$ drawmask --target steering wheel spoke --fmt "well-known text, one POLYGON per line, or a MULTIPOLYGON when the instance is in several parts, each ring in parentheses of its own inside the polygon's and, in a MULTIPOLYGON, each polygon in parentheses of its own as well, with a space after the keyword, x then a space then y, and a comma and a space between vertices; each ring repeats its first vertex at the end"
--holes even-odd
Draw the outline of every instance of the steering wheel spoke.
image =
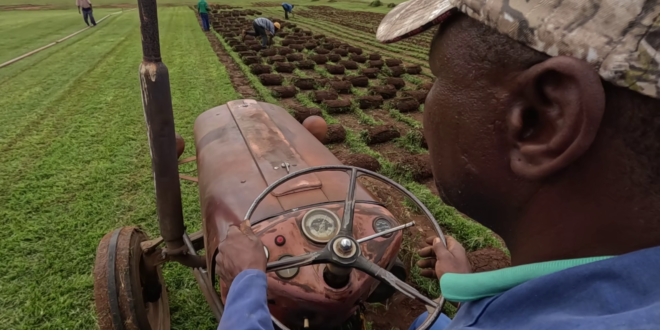
POLYGON ((344 206, 344 212, 341 226, 340 231, 340 235, 352 236, 353 225, 353 221, 355 206, 355 199, 356 201, 355 193, 358 175, 358 171, 357 168, 353 167, 350 172, 350 176, 349 185, 344 206))
POLYGON ((267 264, 266 271, 268 272, 272 272, 290 268, 299 267, 321 263, 325 263, 329 261, 327 250, 323 249, 324 250, 309 253, 302 255, 283 259, 273 262, 267 264))
POLYGON ((379 280, 380 281, 388 284, 403 294, 411 298, 418 300, 426 305, 437 309, 440 305, 420 293, 415 288, 400 280, 393 274, 367 259, 363 256, 359 256, 355 263, 351 266, 379 280))

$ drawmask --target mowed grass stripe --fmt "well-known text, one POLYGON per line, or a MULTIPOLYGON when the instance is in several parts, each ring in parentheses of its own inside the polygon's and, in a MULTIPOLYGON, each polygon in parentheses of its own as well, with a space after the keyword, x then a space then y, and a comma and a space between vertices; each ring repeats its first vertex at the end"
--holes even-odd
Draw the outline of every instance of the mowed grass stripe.
MULTIPOLYGON (((86 27, 82 15, 78 13, 76 8, 74 7, 68 10, 27 11, 0 11, 0 32, 3 36, 0 40, 0 47, 3 51, 0 54, 0 64, 48 44, 86 27)), ((106 15, 112 12, 120 11, 122 9, 94 9, 95 20, 99 20, 106 15)))
MULTIPOLYGON (((140 38, 137 15, 132 15, 130 20, 121 22, 128 28, 118 45, 75 82, 88 88, 71 91, 51 107, 69 109, 58 124, 58 134, 48 136, 53 141, 36 141, 31 147, 41 151, 31 170, 18 182, 7 182, 13 192, 0 206, 0 229, 8 235, 0 243, 0 315, 4 320, 2 327, 13 329, 95 329, 92 269, 97 245, 103 234, 123 225, 142 225, 153 237, 157 235, 157 222, 150 160, 140 96, 137 68, 141 58, 140 38)), ((229 100, 235 93, 223 68, 217 63, 205 37, 190 18, 187 8, 168 8, 160 11, 163 58, 170 68, 177 124, 186 127, 202 111, 229 100)), ((216 325, 188 269, 169 264, 166 270, 173 316, 173 329, 213 329, 216 325)), ((199 208, 196 187, 183 183, 185 213, 190 231, 200 228, 199 208)), ((194 150, 191 138, 187 147, 194 150)), ((11 150, 16 154, 28 149, 11 150)))
POLYGON ((72 43, 8 83, 0 85, 0 94, 7 96, 0 99, 0 122, 2 126, 0 133, 0 161, 3 165, 0 174, 0 186, 4 187, 0 192, 0 204, 12 190, 12 182, 19 182, 22 175, 28 172, 43 157, 48 157, 44 152, 63 132, 71 114, 76 112, 84 103, 83 96, 94 97, 98 82, 82 83, 80 79, 85 77, 131 33, 135 33, 138 28, 132 24, 125 24, 135 20, 137 15, 118 17, 116 29, 107 29, 99 30, 98 35, 72 43), (74 62, 66 59, 79 51, 91 55, 74 62), (62 100, 71 100, 65 106, 62 100))
MULTIPOLYGON (((31 69, 42 61, 49 59, 52 55, 61 51, 70 45, 81 41, 85 38, 89 37, 112 25, 114 20, 121 15, 112 15, 107 18, 95 28, 87 30, 61 43, 34 54, 10 65, 0 69, 0 86, 26 71, 31 69)), ((49 37, 41 42, 23 52, 11 57, 12 59, 28 52, 47 45, 85 27, 83 21, 83 26, 75 25, 76 28, 52 39, 49 37)), ((19 40, 31 44, 33 39, 38 39, 42 37, 37 34, 32 36, 22 35, 23 39, 19 40)), ((14 46, 4 46, 0 48, 4 51, 14 50, 14 46)), ((69 57, 67 60, 71 62, 75 62, 77 57, 69 57)), ((78 57, 85 56, 88 52, 76 54, 78 57)), ((0 30, 1 35, 10 34, 4 30, 0 30)), ((117 11, 116 10, 108 11, 108 13, 117 11)))
MULTIPOLYGON (((100 27, 87 31, 76 38, 67 41, 10 66, 0 69, 0 100, 0 120, 3 124, 4 129, 0 131, 0 151, 17 142, 12 140, 17 136, 23 137, 27 133, 22 130, 33 131, 30 126, 37 125, 47 117, 52 116, 52 112, 60 109, 51 109, 51 112, 43 114, 42 111, 59 97, 65 97, 70 90, 75 89, 87 91, 93 90, 93 86, 71 85, 77 78, 85 74, 121 41, 131 27, 127 26, 124 22, 131 20, 130 13, 117 17, 106 20, 115 26, 100 27)), ((133 11, 132 16, 137 16, 133 11)))

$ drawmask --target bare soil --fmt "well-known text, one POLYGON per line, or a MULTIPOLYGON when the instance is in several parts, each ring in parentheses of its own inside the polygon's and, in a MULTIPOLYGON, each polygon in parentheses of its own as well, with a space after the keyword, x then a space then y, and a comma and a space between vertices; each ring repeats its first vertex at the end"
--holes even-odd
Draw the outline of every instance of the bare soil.
POLYGON ((258 94, 251 86, 248 79, 245 76, 239 67, 225 50, 215 35, 211 31, 207 32, 204 32, 219 60, 226 68, 233 86, 240 95, 244 98, 248 98, 252 99, 257 98, 258 94))

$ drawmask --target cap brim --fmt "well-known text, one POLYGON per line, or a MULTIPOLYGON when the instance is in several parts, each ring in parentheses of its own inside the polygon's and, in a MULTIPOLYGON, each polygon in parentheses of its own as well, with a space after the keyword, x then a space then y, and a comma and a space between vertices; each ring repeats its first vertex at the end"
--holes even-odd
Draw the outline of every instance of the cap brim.
POLYGON ((433 26, 439 24, 452 14, 455 8, 448 0, 410 0, 398 5, 386 15, 379 25, 376 36, 378 40, 384 43, 391 43, 423 32, 433 26))

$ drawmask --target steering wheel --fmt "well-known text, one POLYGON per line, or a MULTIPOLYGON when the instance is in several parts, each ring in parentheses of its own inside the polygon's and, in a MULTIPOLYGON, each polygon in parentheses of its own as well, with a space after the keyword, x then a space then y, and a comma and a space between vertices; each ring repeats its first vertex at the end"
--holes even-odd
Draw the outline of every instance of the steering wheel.
MULTIPOLYGON (((269 186, 257 197, 248 210, 244 219, 249 220, 257 207, 267 195, 280 185, 297 177, 314 172, 331 171, 341 171, 350 173, 349 186, 345 202, 344 212, 339 232, 322 250, 276 261, 267 264, 267 272, 271 272, 291 268, 323 263, 337 266, 354 268, 388 284, 410 298, 415 299, 435 309, 416 330, 427 330, 436 320, 440 314, 445 300, 442 296, 437 303, 420 293, 410 285, 400 280, 393 274, 362 256, 359 244, 353 234, 353 218, 355 206, 355 192, 358 177, 363 176, 370 177, 394 187, 413 201, 431 221, 437 234, 446 246, 446 240, 436 220, 427 208, 413 194, 397 183, 387 177, 371 171, 353 166, 337 165, 326 165, 307 168, 287 175, 274 182, 269 186)), ((271 316, 274 323, 283 330, 290 330, 276 319, 271 316)), ((386 231, 367 237, 371 239, 385 235, 392 231, 386 231)), ((366 240, 361 238, 360 243, 366 240)))

